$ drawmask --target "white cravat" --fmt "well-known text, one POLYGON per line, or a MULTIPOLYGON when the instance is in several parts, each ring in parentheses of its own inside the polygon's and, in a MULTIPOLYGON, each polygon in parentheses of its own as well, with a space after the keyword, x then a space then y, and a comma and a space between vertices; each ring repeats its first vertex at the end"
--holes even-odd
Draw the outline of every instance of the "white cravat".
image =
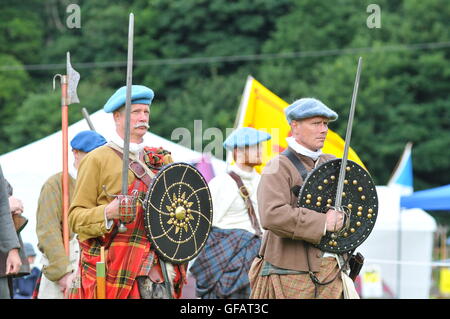
MULTIPOLYGON (((144 147, 144 141, 141 143, 134 143, 130 142, 129 149, 129 151, 135 155, 139 158, 139 153, 144 147)), ((112 142, 118 146, 122 149, 123 149, 124 145, 124 140, 116 133, 118 132, 114 132, 111 138, 111 142, 112 142)))
POLYGON ((319 157, 321 154, 322 156, 322 150, 320 149, 314 152, 301 145, 297 142, 296 141, 294 137, 287 137, 286 140, 288 144, 289 148, 290 147, 296 152, 303 155, 312 158, 315 162, 319 157))

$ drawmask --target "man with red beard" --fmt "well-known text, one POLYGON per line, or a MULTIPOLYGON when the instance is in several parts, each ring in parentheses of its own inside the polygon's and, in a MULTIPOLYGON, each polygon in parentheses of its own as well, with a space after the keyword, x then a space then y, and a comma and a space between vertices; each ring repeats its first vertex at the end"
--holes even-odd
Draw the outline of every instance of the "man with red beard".
POLYGON ((258 207, 256 197, 256 192, 260 178, 254 167, 262 163, 262 153, 261 143, 271 138, 268 133, 247 127, 235 130, 225 141, 223 147, 232 152, 235 165, 230 166, 227 173, 218 175, 209 182, 209 186, 213 203, 213 227, 205 247, 190 268, 190 272, 196 277, 197 295, 204 299, 226 299, 235 298, 244 299, 250 297, 250 287, 247 273, 253 260, 257 255, 261 242, 262 231, 257 213, 258 207))
MULTIPOLYGON (((78 279, 81 286, 72 290, 70 298, 97 298, 96 285, 96 263, 101 261, 101 250, 105 251, 106 272, 105 276, 106 286, 104 293, 107 299, 139 299, 164 298, 164 290, 160 284, 164 281, 158 256, 146 236, 143 214, 144 210, 139 200, 137 200, 136 216, 132 222, 127 224, 125 230, 119 228, 120 210, 119 199, 108 194, 121 194, 122 159, 123 154, 126 113, 125 111, 126 87, 122 87, 113 94, 104 106, 105 112, 112 113, 116 129, 116 133, 107 144, 89 153, 80 163, 77 181, 72 203, 69 212, 69 223, 72 230, 78 235, 81 252, 78 279)), ((128 181, 128 195, 137 195, 140 199, 144 198, 154 176, 163 165, 171 162, 170 153, 160 148, 147 147, 144 142, 144 136, 149 128, 150 108, 154 93, 150 88, 140 85, 133 85, 131 95, 130 134, 128 181)), ((173 298, 179 298, 185 279, 185 266, 166 263, 173 298)))

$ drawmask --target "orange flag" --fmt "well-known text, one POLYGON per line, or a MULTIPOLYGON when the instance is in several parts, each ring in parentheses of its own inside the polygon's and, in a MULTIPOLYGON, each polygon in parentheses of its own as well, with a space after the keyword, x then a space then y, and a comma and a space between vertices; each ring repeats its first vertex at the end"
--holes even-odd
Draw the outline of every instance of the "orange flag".
MULTIPOLYGON (((255 169, 260 172, 266 163, 277 154, 287 148, 287 144, 286 137, 290 136, 290 127, 285 116, 284 110, 289 104, 273 93, 252 77, 248 76, 235 124, 235 128, 244 127, 250 127, 267 132, 272 135, 272 139, 263 143, 263 164, 255 169)), ((322 152, 332 154, 339 158, 343 156, 345 141, 336 133, 329 129, 322 152)), ((350 147, 348 158, 366 168, 354 150, 350 147)))

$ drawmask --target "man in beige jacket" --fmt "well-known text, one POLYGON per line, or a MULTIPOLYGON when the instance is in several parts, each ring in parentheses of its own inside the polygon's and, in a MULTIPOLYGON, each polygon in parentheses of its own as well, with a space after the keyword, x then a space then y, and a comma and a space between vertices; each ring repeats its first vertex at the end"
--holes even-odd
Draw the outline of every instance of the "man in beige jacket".
MULTIPOLYGON (((75 272, 78 263, 79 253, 78 241, 72 232, 70 233, 69 252, 69 256, 66 255, 62 237, 62 171, 49 177, 42 187, 40 193, 36 215, 36 233, 39 241, 38 246, 39 250, 43 253, 41 263, 43 264, 41 281, 35 292, 37 299, 63 299, 66 292, 71 287, 75 272)), ((106 142, 103 136, 96 132, 86 130, 76 134, 70 143, 74 157, 74 163, 73 167, 69 168, 69 201, 71 201, 75 187, 78 168, 82 159, 90 152, 98 147, 103 146, 106 142)))
MULTIPOLYGON (((329 209, 325 215, 296 205, 299 187, 303 184, 303 178, 293 162, 287 157, 287 153, 283 153, 270 160, 263 171, 257 194, 261 224, 266 231, 263 238, 259 257, 255 259, 249 274, 252 291, 251 298, 342 298, 342 282, 340 276, 337 276, 339 268, 335 256, 321 251, 312 245, 319 243, 326 231, 343 228, 343 213, 329 209), (327 285, 321 285, 313 282, 310 275, 314 274, 321 283, 337 278, 327 285)), ((285 113, 291 128, 292 136, 287 138, 289 152, 299 160, 308 171, 335 157, 321 152, 328 130, 328 123, 337 119, 338 115, 319 100, 311 98, 302 98, 286 108, 285 113)))

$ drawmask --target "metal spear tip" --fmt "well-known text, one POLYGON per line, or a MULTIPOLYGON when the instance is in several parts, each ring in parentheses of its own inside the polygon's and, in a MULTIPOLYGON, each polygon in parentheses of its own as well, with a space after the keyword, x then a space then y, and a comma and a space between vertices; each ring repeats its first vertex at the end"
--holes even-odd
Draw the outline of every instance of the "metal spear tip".
POLYGON ((70 61, 70 52, 67 52, 67 61, 66 68, 67 72, 66 72, 68 79, 68 87, 67 91, 68 99, 68 105, 75 103, 80 103, 79 99, 77 95, 77 88, 80 78, 80 74, 75 70, 73 68, 70 61))

